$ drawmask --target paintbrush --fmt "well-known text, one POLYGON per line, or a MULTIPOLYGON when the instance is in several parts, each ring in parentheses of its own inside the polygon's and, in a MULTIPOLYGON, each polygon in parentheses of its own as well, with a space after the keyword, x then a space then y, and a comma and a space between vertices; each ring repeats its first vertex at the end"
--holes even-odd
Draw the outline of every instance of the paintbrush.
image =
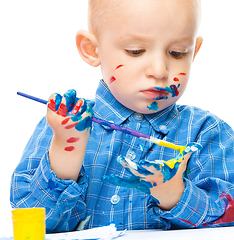
MULTIPOLYGON (((109 127, 115 130, 117 130, 122 132, 133 136, 139 138, 156 144, 162 146, 176 150, 180 152, 184 151, 185 150, 187 145, 185 146, 176 145, 171 143, 164 140, 159 139, 143 133, 115 124, 95 117, 92 117, 92 121, 109 127)), ((41 103, 46 104, 47 104, 47 101, 30 95, 21 92, 17 92, 18 95, 22 96, 41 103)))

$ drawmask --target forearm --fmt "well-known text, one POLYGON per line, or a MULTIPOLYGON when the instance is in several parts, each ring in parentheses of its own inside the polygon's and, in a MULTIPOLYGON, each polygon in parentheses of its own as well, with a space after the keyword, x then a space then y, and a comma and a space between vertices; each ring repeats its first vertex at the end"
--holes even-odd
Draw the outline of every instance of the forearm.
POLYGON ((51 168, 56 174, 58 178, 65 179, 72 179, 76 182, 82 166, 84 160, 87 142, 88 141, 80 141, 77 143, 73 144, 72 149, 74 150, 70 151, 64 150, 67 148, 67 144, 64 143, 64 144, 59 141, 58 141, 53 137, 50 148, 49 153, 51 168))

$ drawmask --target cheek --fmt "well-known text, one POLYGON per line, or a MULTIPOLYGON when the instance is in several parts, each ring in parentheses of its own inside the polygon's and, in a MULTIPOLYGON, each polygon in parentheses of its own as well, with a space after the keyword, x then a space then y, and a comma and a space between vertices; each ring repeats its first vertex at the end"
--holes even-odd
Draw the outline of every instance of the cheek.
POLYGON ((122 78, 122 74, 120 74, 124 72, 119 70, 125 66, 126 65, 120 64, 118 64, 114 69, 110 75, 107 80, 109 84, 113 84, 111 83, 118 81, 118 79, 122 78))

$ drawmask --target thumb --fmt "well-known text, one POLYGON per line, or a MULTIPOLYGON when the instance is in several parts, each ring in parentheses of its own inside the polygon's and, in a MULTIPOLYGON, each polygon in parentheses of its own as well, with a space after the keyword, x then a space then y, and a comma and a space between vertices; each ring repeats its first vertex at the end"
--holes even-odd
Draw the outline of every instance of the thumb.
POLYGON ((182 175, 186 169, 187 168, 187 164, 190 158, 192 153, 189 153, 185 155, 184 158, 179 167, 178 172, 179 173, 182 175))

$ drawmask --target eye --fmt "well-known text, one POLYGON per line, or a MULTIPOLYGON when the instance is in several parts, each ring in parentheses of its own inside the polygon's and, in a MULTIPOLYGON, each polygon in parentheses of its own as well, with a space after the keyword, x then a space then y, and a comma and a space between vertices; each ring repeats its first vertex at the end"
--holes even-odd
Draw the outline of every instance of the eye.
POLYGON ((125 50, 126 54, 133 57, 137 57, 142 55, 146 50, 144 49, 139 49, 135 50, 125 50))
POLYGON ((173 58, 178 59, 184 57, 182 56, 186 56, 186 52, 181 52, 173 51, 169 51, 169 53, 173 58))

